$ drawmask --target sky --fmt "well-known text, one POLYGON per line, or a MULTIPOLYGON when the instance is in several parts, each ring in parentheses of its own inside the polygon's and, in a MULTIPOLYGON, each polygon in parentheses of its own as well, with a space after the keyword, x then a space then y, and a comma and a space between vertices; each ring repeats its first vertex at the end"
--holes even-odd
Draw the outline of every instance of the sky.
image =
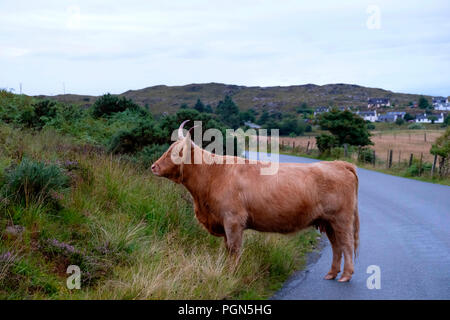
POLYGON ((22 83, 22 92, 31 95, 53 95, 65 93, 100 95, 108 92, 115 93, 157 85, 179 85, 214 82, 252 86, 280 86, 308 84, 349 83, 407 93, 450 96, 450 1, 363 1, 332 1, 254 0, 202 1, 198 0, 144 1, 129 0, 123 1, 90 0, 86 1, 42 1, 0 0, 0 88, 12 88, 18 93, 22 83))

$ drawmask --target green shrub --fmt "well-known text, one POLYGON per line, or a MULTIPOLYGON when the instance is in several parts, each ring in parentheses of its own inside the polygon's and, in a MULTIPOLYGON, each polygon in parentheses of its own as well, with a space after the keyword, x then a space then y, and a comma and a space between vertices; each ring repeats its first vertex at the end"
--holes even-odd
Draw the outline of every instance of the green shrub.
POLYGON ((376 128, 374 124, 370 123, 367 124, 367 129, 370 130, 374 130, 376 128))
POLYGON ((396 119, 395 123, 400 126, 401 125, 405 123, 405 120, 402 118, 400 117, 396 119))
POLYGON ((140 163, 147 167, 160 158, 163 153, 166 152, 169 147, 169 145, 168 144, 158 145, 154 144, 154 145, 147 146, 143 148, 140 152, 136 154, 136 157, 139 163, 140 163))
POLYGON ((141 111, 146 112, 142 108, 131 100, 124 97, 120 97, 114 96, 108 93, 96 100, 92 108, 92 113, 95 118, 98 118, 110 115, 117 112, 122 112, 126 110, 141 111))
POLYGON ((110 140, 108 146, 108 151, 114 153, 135 153, 142 150, 146 146, 154 144, 163 144, 167 137, 164 134, 160 129, 155 122, 151 121, 144 121, 146 122, 141 122, 138 126, 131 130, 123 130, 116 133, 110 140))
POLYGON ((429 172, 431 171, 432 165, 431 163, 425 162, 421 165, 423 166, 421 168, 420 165, 416 160, 411 166, 406 169, 406 171, 405 175, 411 177, 418 176, 424 173, 429 172))
POLYGON ((57 103, 54 101, 47 100, 43 100, 33 104, 34 112, 33 127, 40 128, 42 128, 47 122, 56 117, 57 113, 57 103))
POLYGON ((335 147, 330 150, 330 156, 335 159, 339 159, 344 157, 345 151, 343 147, 335 147))
POLYGON ((58 166, 54 164, 47 164, 43 162, 37 162, 24 157, 19 165, 9 168, 4 175, 5 183, 2 189, 2 194, 6 197, 11 198, 16 201, 28 203, 30 200, 48 202, 52 202, 60 197, 60 193, 69 187, 69 178, 65 175, 63 170, 58 166))
POLYGON ((374 159, 374 154, 372 149, 368 148, 361 148, 359 152, 359 161, 360 161, 368 163, 373 163, 374 159))
POLYGON ((316 141, 318 148, 321 153, 323 153, 330 150, 334 147, 338 145, 338 142, 336 137, 332 135, 326 134, 320 134, 322 135, 316 137, 316 141))
POLYGON ((413 130, 418 129, 424 129, 424 126, 422 124, 418 123, 413 123, 409 125, 408 128, 409 129, 413 130))

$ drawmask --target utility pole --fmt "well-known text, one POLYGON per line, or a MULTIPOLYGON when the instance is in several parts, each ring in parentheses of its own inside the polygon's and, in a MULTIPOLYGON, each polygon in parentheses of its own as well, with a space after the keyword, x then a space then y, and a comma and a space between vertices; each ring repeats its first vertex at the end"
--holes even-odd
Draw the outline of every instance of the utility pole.
POLYGON ((63 93, 65 96, 65 82, 61 83, 63 84, 63 93))
POLYGON ((22 93, 22 84, 21 81, 19 85, 20 89, 20 91, 19 89, 21 95, 22 93))

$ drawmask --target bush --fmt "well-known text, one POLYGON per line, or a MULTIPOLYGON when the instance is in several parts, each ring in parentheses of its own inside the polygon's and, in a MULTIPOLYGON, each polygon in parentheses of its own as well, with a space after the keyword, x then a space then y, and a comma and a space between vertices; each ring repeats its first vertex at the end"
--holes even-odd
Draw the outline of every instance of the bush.
POLYGON ((409 129, 413 130, 418 129, 424 129, 424 126, 422 124, 418 123, 413 123, 409 125, 408 128, 409 129))
POLYGON ((31 200, 39 200, 45 202, 51 202, 58 199, 58 194, 69 187, 69 179, 64 173, 63 169, 54 164, 46 164, 42 162, 38 162, 24 158, 19 165, 7 169, 4 177, 5 183, 2 189, 2 193, 5 197, 10 198, 16 201, 28 203, 31 200))
POLYGON ((395 123, 400 126, 401 125, 405 123, 405 120, 404 119, 399 117, 399 118, 396 119, 395 123))
POLYGON ((373 150, 369 148, 361 148, 359 152, 359 161, 360 161, 368 163, 373 163, 374 159, 375 161, 374 157, 373 150))
POLYGON ((307 124, 305 128, 305 132, 312 132, 312 126, 309 124, 307 124))
POLYGON ((332 135, 326 134, 320 134, 322 135, 316 137, 316 141, 318 148, 321 153, 323 153, 330 150, 338 145, 338 141, 336 137, 332 135))
POLYGON ((109 94, 104 95, 95 101, 93 107, 92 113, 95 118, 98 118, 110 115, 117 112, 122 112, 126 110, 139 111, 145 112, 145 110, 131 100, 124 97, 120 97, 114 96, 108 93, 109 94))
POLYGON ((339 159, 344 157, 345 153, 345 151, 343 147, 334 147, 336 148, 332 148, 330 152, 330 156, 335 159, 339 159))
POLYGON ((56 117, 57 113, 57 103, 54 101, 47 100, 43 100, 33 104, 34 112, 34 116, 33 127, 40 128, 42 128, 47 122, 56 117))
POLYGON ((369 145, 374 145, 370 139, 370 134, 368 131, 366 123, 361 117, 347 110, 345 111, 339 111, 334 109, 325 113, 320 116, 319 124, 323 130, 329 130, 336 138, 339 145, 342 145, 346 143, 350 145, 362 146, 369 145))
POLYGON ((154 145, 147 146, 143 148, 140 152, 136 154, 136 158, 138 162, 146 167, 150 165, 160 158, 163 153, 166 152, 169 147, 169 145, 168 144, 158 145, 154 144, 154 145))
POLYGON ((142 150, 146 146, 154 144, 164 144, 167 137, 166 136, 157 125, 155 122, 151 121, 140 122, 137 127, 131 130, 124 130, 120 131, 113 136, 110 140, 108 147, 108 151, 114 153, 135 153, 142 150))
POLYGON ((428 162, 425 162, 423 163, 421 169, 418 162, 416 160, 411 166, 406 169, 406 171, 405 175, 411 177, 418 176, 424 173, 425 172, 430 172, 432 167, 432 164, 428 162))

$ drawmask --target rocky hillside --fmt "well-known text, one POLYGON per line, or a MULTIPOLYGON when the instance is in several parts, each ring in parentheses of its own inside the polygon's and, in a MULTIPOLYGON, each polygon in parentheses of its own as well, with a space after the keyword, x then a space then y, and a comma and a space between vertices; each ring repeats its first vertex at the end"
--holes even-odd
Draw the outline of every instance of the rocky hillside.
MULTIPOLYGON (((143 106, 148 105, 154 114, 159 114, 164 112, 173 113, 184 103, 192 106, 199 97, 206 104, 211 104, 214 108, 225 95, 230 95, 241 109, 272 110, 291 111, 305 102, 311 107, 324 106, 345 106, 366 107, 368 97, 390 98, 392 103, 399 108, 405 106, 411 101, 417 101, 420 95, 399 93, 377 88, 371 88, 349 84, 340 84, 316 85, 312 84, 289 86, 263 87, 252 87, 214 83, 192 84, 181 86, 170 86, 160 85, 137 90, 129 90, 119 95, 132 99, 143 106)), ((70 103, 80 104, 88 106, 95 102, 96 97, 80 95, 67 94, 49 97, 40 96, 70 103)), ((432 97, 426 96, 431 101, 432 97)))

